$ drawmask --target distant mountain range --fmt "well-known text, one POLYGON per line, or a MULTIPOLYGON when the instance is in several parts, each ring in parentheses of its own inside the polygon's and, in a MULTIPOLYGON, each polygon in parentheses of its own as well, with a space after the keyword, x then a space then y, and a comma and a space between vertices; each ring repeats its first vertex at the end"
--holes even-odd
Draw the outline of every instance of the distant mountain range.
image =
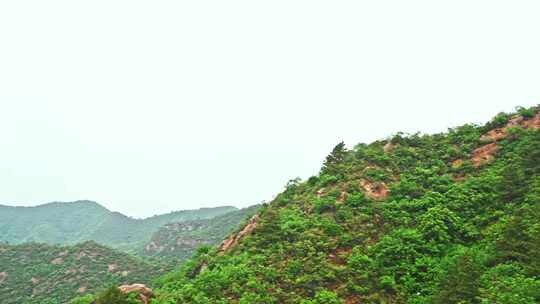
POLYGON ((152 281, 151 304, 192 303, 269 303, 298 304, 422 303, 445 304, 476 303, 540 303, 540 106, 529 108, 518 108, 516 113, 501 113, 484 125, 464 125, 439 134, 429 135, 399 133, 391 137, 368 144, 359 144, 350 149, 342 142, 335 146, 324 162, 319 174, 306 180, 292 179, 274 200, 261 206, 240 210, 230 207, 182 211, 143 220, 136 220, 109 211, 95 203, 81 202, 66 204, 55 203, 33 208, 1 207, 0 212, 0 237, 17 242, 36 240, 50 242, 77 242, 89 238, 148 257, 157 257, 154 268, 147 268, 155 259, 136 257, 92 243, 66 247, 32 244, 0 245, 0 303, 64 304, 68 294, 79 295, 71 304, 147 303, 145 294, 136 301, 137 292, 126 294, 114 286, 101 293, 93 292, 113 282, 146 283, 173 261, 184 261, 198 246, 216 244, 228 235, 218 248, 202 248, 178 269, 152 281))
POLYGON ((0 205, 0 304, 30 303, 49 304, 67 303, 75 296, 88 293, 94 293, 114 284, 131 283, 150 283, 155 277, 173 269, 190 257, 202 245, 212 246, 218 244, 228 235, 240 226, 243 221, 256 212, 258 206, 241 209, 229 206, 180 211, 151 217, 144 219, 134 219, 117 212, 112 212, 94 201, 77 201, 66 203, 55 202, 33 207, 15 207, 0 205))
POLYGON ((234 211, 238 211, 236 207, 228 206, 179 211, 150 217, 145 219, 135 219, 116 212, 112 212, 94 201, 77 201, 75 202, 55 202, 33 207, 17 207, 0 205, 0 241, 7 242, 11 244, 19 244, 27 242, 36 242, 52 244, 74 244, 86 241, 92 241, 125 251, 136 252, 141 251, 152 236, 156 232, 165 224, 208 219, 234 211))

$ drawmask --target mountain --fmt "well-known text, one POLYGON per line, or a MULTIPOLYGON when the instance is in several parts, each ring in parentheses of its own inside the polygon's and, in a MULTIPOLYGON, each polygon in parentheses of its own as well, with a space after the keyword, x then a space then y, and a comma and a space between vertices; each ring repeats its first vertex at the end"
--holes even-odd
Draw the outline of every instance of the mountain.
POLYGON ((483 126, 469 124, 435 135, 401 134, 369 144, 359 144, 349 149, 342 143, 337 145, 325 161, 319 174, 304 181, 292 180, 273 201, 265 205, 241 228, 227 238, 218 249, 203 248, 179 270, 161 277, 155 286, 155 298, 152 303, 289 303, 312 304, 395 303, 540 303, 540 107, 519 108, 517 113, 502 113, 483 126))
POLYGON ((111 285, 136 282, 148 283, 156 276, 163 273, 167 268, 160 264, 148 262, 125 253, 102 246, 94 242, 87 242, 73 246, 60 246, 32 243, 17 245, 0 244, 0 303, 5 304, 52 304, 67 303, 78 294, 93 293, 111 285))
POLYGON ((155 216, 144 219, 134 219, 117 212, 112 212, 95 202, 89 201, 66 202, 55 202, 34 207, 16 207, 0 205, 0 241, 8 242, 12 244, 18 244, 26 242, 40 242, 52 244, 73 244, 91 240, 116 248, 128 251, 137 251, 143 248, 144 244, 148 242, 153 234, 162 226, 168 223, 181 222, 191 220, 207 219, 234 211, 238 209, 229 206, 172 212, 167 214, 155 216))
POLYGON ((217 244, 224 240, 231 232, 239 227, 242 222, 250 217, 255 213, 259 206, 255 205, 250 207, 220 215, 213 218, 172 223, 167 224, 161 227, 158 231, 154 233, 150 241, 144 247, 141 255, 155 257, 166 257, 183 260, 189 258, 201 245, 212 246, 217 244))
POLYGON ((189 257, 202 245, 214 245, 220 242, 245 219, 255 213, 257 206, 238 210, 232 207, 224 207, 175 212, 140 220, 129 218, 119 213, 111 212, 94 202, 81 201, 70 203, 52 203, 35 207, 14 207, 0 206, 2 238, 9 240, 15 239, 25 243, 14 245, 0 242, 0 303, 27 303, 54 304, 67 303, 77 295, 83 296, 94 293, 112 285, 139 283, 149 284, 155 277, 172 269, 189 257), (99 244, 95 241, 131 251, 149 259, 144 259, 99 244), (33 241, 68 244, 89 239, 93 240, 69 246, 65 246, 28 242, 33 241))

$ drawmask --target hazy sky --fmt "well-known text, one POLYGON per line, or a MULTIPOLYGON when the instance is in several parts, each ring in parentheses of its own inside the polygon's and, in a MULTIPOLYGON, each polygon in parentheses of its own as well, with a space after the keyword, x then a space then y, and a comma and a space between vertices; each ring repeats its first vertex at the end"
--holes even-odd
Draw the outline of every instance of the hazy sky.
POLYGON ((0 1, 0 204, 31 205, 52 201, 95 200, 114 210, 139 218, 174 210, 229 204, 244 206, 272 199, 289 179, 299 176, 305 179, 319 170, 322 161, 335 144, 343 139, 348 145, 384 138, 398 131, 436 132, 468 122, 484 122, 498 112, 540 103, 540 3, 536 1, 253 1, 73 1, 0 1))

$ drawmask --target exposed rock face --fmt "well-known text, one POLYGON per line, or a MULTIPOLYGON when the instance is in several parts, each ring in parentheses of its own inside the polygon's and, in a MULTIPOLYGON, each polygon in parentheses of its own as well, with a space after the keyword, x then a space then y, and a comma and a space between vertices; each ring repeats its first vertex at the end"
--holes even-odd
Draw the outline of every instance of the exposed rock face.
POLYGON ((66 274, 74 274, 78 272, 78 269, 73 267, 71 268, 69 268, 66 272, 66 274))
POLYGON ((483 142, 496 142, 503 139, 507 137, 508 134, 506 126, 505 128, 497 128, 492 130, 481 136, 480 140, 483 142))
POLYGON ((153 294, 153 290, 147 287, 146 285, 142 284, 133 284, 131 285, 123 285, 119 286, 119 289, 122 293, 127 294, 133 292, 135 292, 139 294, 139 298, 143 304, 148 304, 149 300, 149 299, 153 294))
POLYGON ((526 120, 521 121, 520 124, 522 126, 526 128, 539 129, 540 129, 540 112, 538 112, 533 118, 526 120))
POLYGON ((176 241, 176 245, 179 246, 183 246, 196 247, 204 242, 202 240, 192 239, 193 238, 186 239, 178 238, 176 241))
POLYGON ((540 129, 540 111, 533 117, 527 119, 521 116, 516 116, 509 120, 507 124, 503 127, 494 129, 481 136, 480 141, 490 143, 475 149, 472 153, 471 160, 474 166, 478 167, 491 162, 495 159, 495 155, 499 148, 497 142, 507 137, 509 128, 521 126, 523 128, 540 129))
POLYGON ((524 120, 525 119, 521 116, 516 116, 509 120, 507 126, 517 126, 522 124, 524 120))
POLYGON ((6 280, 8 276, 8 273, 6 272, 0 272, 0 284, 6 280))
POLYGON ((199 231, 207 228, 209 224, 202 221, 200 222, 178 223, 171 223, 163 226, 158 232, 154 234, 151 241, 144 246, 144 254, 149 255, 161 254, 162 255, 176 255, 181 257, 191 249, 195 249, 204 244, 211 244, 213 240, 201 238, 195 235, 191 236, 188 234, 193 231, 199 231))
POLYGON ((80 251, 76 258, 78 260, 79 260, 87 255, 84 251, 80 251))
POLYGON ((230 236, 230 237, 223 241, 219 249, 220 254, 222 254, 234 247, 239 241, 240 239, 249 234, 256 228, 258 221, 260 218, 258 214, 256 214, 250 219, 248 224, 239 232, 230 236))
POLYGON ((456 159, 458 160, 454 160, 452 163, 452 167, 455 168, 459 168, 463 165, 464 161, 461 159, 456 159))
POLYGON ((490 143, 474 150, 472 154, 472 162, 475 167, 478 167, 485 164, 492 162, 495 158, 495 154, 498 150, 499 148, 497 144, 495 143, 490 143))
POLYGON ((342 191, 339 197, 337 198, 336 203, 339 204, 344 203, 346 200, 348 196, 348 193, 346 191, 342 191))
POLYGON ((39 279, 34 277, 32 277, 31 280, 32 284, 34 284, 34 285, 39 283, 39 279))
POLYGON ((63 263, 63 259, 61 258, 56 258, 52 260, 51 263, 55 265, 58 265, 63 263))
POLYGON ((322 189, 319 189, 316 193, 317 198, 321 198, 324 194, 325 192, 325 188, 320 188, 322 189))
POLYGON ((114 271, 118 266, 117 264, 109 264, 107 268, 107 271, 110 272, 114 271))
POLYGON ((153 293, 152 289, 148 288, 146 285, 142 284, 133 284, 129 285, 123 285, 119 286, 119 288, 122 293, 125 293, 136 292, 145 294, 150 295, 153 293))
POLYGON ((165 247, 157 245, 157 243, 153 241, 151 241, 146 245, 144 250, 145 250, 146 253, 153 252, 159 252, 163 251, 165 247))
POLYGON ((363 179, 360 183, 361 187, 365 190, 366 195, 371 198, 377 200, 383 200, 389 197, 390 191, 389 189, 384 182, 373 182, 363 179))
POLYGON ((500 141, 508 136, 508 128, 520 126, 524 128, 540 129, 540 111, 534 117, 527 119, 521 116, 512 117, 504 127, 491 130, 485 134, 481 136, 480 140, 487 143, 500 141))
POLYGON ((386 153, 388 153, 395 149, 396 145, 394 144, 390 141, 388 143, 387 142, 383 148, 383 151, 386 153))

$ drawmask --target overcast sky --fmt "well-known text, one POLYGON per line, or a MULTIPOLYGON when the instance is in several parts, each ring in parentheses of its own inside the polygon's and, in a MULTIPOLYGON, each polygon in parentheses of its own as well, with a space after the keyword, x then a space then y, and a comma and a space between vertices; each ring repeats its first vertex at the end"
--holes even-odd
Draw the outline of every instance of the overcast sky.
POLYGON ((34 205, 51 201, 96 200, 112 210, 140 218, 174 210, 231 204, 242 207, 274 198, 288 180, 298 176, 304 178, 317 173, 326 154, 342 139, 350 146, 383 138, 399 131, 434 133, 468 122, 483 123, 498 112, 540 103, 540 5, 538 1, 250 1, 65 1, 0 1, 0 203, 14 205, 34 205))

